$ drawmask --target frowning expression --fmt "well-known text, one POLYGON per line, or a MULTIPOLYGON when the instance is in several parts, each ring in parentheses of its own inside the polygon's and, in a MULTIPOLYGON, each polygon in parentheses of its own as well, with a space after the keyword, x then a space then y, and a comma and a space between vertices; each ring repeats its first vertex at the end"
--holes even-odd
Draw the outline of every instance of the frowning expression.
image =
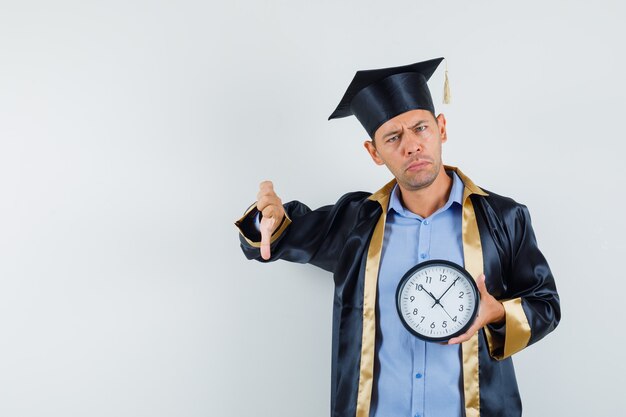
POLYGON ((417 190, 427 187, 434 182, 442 169, 442 144, 447 140, 445 117, 441 113, 436 119, 431 112, 424 110, 412 110, 401 114, 387 121, 376 130, 373 140, 365 142, 365 146, 375 163, 379 165, 386 165, 395 177, 402 188, 409 190, 417 190))

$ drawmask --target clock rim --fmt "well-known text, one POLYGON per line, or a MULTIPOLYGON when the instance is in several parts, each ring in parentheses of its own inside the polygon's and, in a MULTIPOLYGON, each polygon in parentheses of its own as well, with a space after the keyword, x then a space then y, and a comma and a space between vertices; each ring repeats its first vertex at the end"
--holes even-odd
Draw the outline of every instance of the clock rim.
POLYGON ((434 259, 419 263, 412 267, 407 271, 399 282, 396 291, 396 306, 398 314, 403 325, 409 332, 421 340, 429 342, 446 342, 453 338, 463 334, 469 329, 476 319, 480 305, 480 294, 475 280, 467 270, 463 266, 451 261, 434 259), (438 265, 442 264, 457 270, 469 281, 476 300, 475 307, 469 320, 463 327, 450 335, 442 337, 430 337, 417 332, 407 323, 402 314, 400 303, 400 296, 401 290, 409 279, 419 270, 426 268, 432 265, 438 265))

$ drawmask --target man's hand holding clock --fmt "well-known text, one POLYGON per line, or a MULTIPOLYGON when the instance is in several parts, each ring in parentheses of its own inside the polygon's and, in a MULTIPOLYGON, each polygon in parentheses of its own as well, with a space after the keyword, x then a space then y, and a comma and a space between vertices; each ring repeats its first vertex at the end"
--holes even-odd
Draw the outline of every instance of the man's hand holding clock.
POLYGON ((409 331, 417 337, 427 341, 453 344, 467 341, 481 328, 490 323, 501 322, 505 317, 504 306, 486 291, 484 273, 475 280, 462 266, 445 260, 431 260, 419 264, 410 269, 399 282, 396 294, 397 309, 402 323, 409 331))
POLYGON ((465 333, 448 341, 448 344, 462 343, 468 340, 480 329, 489 324, 502 322, 505 318, 505 310, 502 304, 487 291, 485 283, 485 275, 481 274, 476 280, 476 282, 480 295, 481 300, 478 314, 473 324, 465 333))

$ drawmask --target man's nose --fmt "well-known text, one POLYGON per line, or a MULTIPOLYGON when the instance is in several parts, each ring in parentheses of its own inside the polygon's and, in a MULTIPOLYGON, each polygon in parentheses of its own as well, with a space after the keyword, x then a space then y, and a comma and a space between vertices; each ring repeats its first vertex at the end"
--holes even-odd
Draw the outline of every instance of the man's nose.
POLYGON ((403 141, 405 148, 405 152, 408 156, 418 152, 422 152, 422 143, 418 135, 414 132, 410 130, 406 130, 404 134, 403 141))

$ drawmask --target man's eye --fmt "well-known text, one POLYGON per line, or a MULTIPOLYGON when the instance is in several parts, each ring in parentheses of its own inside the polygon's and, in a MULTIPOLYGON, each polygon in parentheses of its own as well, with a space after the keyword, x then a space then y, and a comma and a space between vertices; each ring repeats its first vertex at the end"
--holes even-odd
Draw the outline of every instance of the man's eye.
POLYGON ((388 143, 392 143, 399 139, 399 136, 396 135, 396 136, 389 137, 386 141, 388 143))
POLYGON ((415 129, 417 132, 421 132, 426 130, 427 128, 427 126, 426 125, 422 125, 422 126, 415 127, 417 128, 415 129))

